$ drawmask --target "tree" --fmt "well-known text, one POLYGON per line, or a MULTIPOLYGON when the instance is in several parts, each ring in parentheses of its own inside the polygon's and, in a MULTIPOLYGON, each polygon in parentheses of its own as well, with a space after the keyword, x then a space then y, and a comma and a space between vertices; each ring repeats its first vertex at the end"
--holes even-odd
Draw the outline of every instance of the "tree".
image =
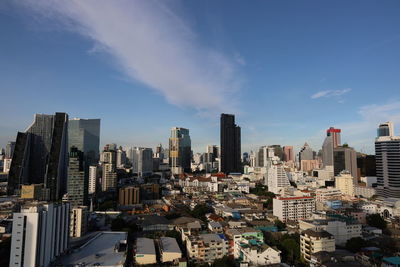
POLYGON ((291 238, 286 238, 288 239, 284 239, 281 243, 281 247, 284 253, 286 260, 293 264, 294 263, 300 260, 300 246, 298 242, 295 239, 291 238))
POLYGON ((235 266, 235 264, 234 260, 233 260, 227 256, 223 256, 225 257, 218 259, 214 260, 214 262, 209 266, 214 267, 228 267, 235 266))
POLYGON ((274 223, 275 225, 278 229, 278 231, 281 231, 285 229, 286 228, 286 224, 281 221, 277 219, 274 223))
POLYGON ((195 208, 189 213, 194 217, 204 221, 206 220, 205 215, 208 213, 212 213, 213 211, 210 207, 204 204, 199 204, 195 206, 195 208))
POLYGON ((368 215, 366 219, 368 224, 368 225, 379 228, 380 229, 386 229, 387 225, 387 222, 378 214, 370 214, 372 215, 368 215))
POLYGON ((360 237, 356 237, 352 238, 347 241, 345 246, 347 250, 351 251, 351 252, 355 253, 361 250, 361 248, 365 247, 368 245, 366 241, 360 237))

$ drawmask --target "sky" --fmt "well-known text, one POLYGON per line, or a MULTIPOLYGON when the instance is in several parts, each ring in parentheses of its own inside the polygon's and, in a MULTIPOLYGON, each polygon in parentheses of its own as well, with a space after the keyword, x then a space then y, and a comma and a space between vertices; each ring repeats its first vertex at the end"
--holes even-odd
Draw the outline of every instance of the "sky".
POLYGON ((101 144, 114 143, 124 146, 154 147, 160 143, 167 147, 171 127, 189 128, 194 152, 204 152, 206 145, 219 144, 219 113, 231 113, 236 115, 236 123, 242 128, 242 152, 254 150, 263 145, 293 145, 297 150, 307 141, 315 151, 320 149, 327 130, 330 126, 342 129, 342 141, 362 152, 373 153, 377 126, 382 122, 393 121, 398 135, 400 126, 400 8, 400 1, 341 0, 333 1, 309 0, 299 1, 271 0, 267 1, 209 0, 164 1, 109 0, 5 0, 0 2, 0 96, 2 111, 0 115, 0 148, 15 138, 17 131, 23 131, 31 124, 35 113, 67 112, 71 118, 101 118, 101 144))

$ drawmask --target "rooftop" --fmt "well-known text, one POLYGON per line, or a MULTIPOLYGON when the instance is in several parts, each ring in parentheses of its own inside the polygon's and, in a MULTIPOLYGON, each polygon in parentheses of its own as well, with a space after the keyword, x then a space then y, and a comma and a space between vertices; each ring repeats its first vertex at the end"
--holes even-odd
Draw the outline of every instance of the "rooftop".
POLYGON ((126 260, 126 246, 127 232, 101 232, 92 239, 82 246, 71 253, 60 257, 59 263, 63 265, 75 265, 81 263, 83 263, 87 265, 106 266, 123 265, 126 260), (123 251, 115 250, 115 249, 120 243, 121 240, 125 245, 125 249, 123 251))
POLYGON ((175 238, 167 237, 161 237, 160 239, 163 252, 177 253, 181 253, 181 251, 177 242, 175 238))
POLYGON ((136 254, 154 255, 156 254, 155 249, 155 247, 153 239, 145 238, 137 238, 136 247, 136 254))

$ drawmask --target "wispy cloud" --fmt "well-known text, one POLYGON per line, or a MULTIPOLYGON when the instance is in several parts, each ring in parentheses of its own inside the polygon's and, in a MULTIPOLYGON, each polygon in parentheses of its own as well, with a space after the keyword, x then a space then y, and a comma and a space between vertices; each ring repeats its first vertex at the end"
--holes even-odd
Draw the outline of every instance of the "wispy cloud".
POLYGON ((311 96, 312 99, 316 99, 324 97, 325 98, 334 97, 338 97, 343 95, 351 91, 353 89, 349 88, 344 88, 346 89, 334 90, 326 90, 320 91, 312 95, 311 96))
POLYGON ((76 32, 85 37, 95 41, 90 53, 107 52, 126 75, 133 80, 138 81, 164 95, 168 102, 177 106, 190 107, 196 109, 200 112, 207 112, 211 110, 220 111, 225 103, 230 103, 228 108, 232 112, 235 107, 234 95, 240 88, 241 83, 237 69, 239 65, 245 63, 244 59, 233 54, 228 55, 202 44, 198 37, 184 18, 177 11, 176 2, 166 1, 157 1, 121 0, 117 1, 101 0, 33 0, 15 1, 19 5, 24 5, 29 12, 33 12, 53 22, 61 24, 64 29, 76 32))

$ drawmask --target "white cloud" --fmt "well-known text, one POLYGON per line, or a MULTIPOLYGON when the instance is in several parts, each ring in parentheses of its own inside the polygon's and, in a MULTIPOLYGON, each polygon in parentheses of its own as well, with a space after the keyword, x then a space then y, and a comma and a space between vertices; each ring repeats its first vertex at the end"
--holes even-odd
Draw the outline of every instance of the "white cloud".
POLYGON ((26 7, 29 12, 34 12, 52 22, 60 23, 64 29, 71 30, 94 41, 94 46, 89 53, 105 52, 111 55, 118 65, 129 78, 138 81, 164 95, 168 102, 175 105, 194 108, 200 112, 207 112, 211 110, 218 112, 229 103, 228 112, 236 109, 234 95, 240 88, 240 82, 237 70, 238 65, 245 63, 244 59, 235 55, 230 57, 209 47, 202 45, 188 23, 180 16, 174 7, 175 2, 167 1, 152 1, 120 0, 116 1, 100 0, 28 0, 15 2, 26 7))
POLYGON ((312 99, 316 99, 324 97, 326 98, 331 97, 338 97, 343 95, 351 91, 351 88, 345 88, 347 89, 333 90, 328 90, 320 91, 316 93, 311 96, 312 99))

